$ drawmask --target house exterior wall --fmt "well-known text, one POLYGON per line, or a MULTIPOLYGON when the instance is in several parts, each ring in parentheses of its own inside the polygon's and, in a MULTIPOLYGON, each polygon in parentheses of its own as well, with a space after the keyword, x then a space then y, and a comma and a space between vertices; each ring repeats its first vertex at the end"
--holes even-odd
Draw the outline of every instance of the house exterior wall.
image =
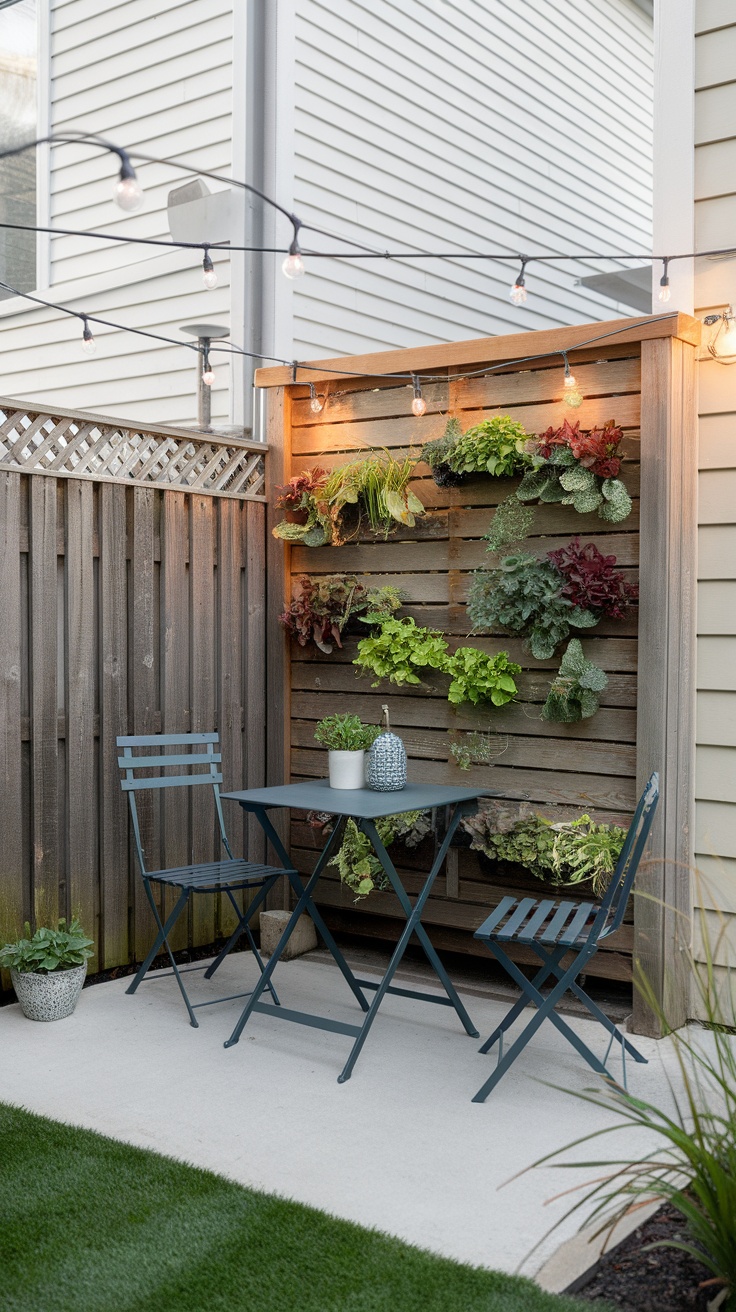
MULTIPOLYGON (((371 245, 562 250, 575 246, 646 250, 650 244, 652 25, 635 0, 451 0, 257 0, 270 27, 270 118, 265 127, 269 192, 304 217, 371 245)), ((245 176, 244 85, 247 0, 55 0, 44 0, 49 7, 50 128, 91 130, 124 144, 198 167, 245 176)), ((266 257, 265 348, 290 359, 546 327, 611 317, 612 301, 573 285, 576 276, 615 267, 615 261, 553 264, 529 268, 529 302, 517 309, 507 299, 515 271, 503 263, 324 262, 291 287, 280 274, 280 257, 266 257)), ((79 325, 64 316, 13 302, 0 304, 0 331, 5 395, 154 423, 195 420, 194 360, 178 349, 99 327, 95 359, 81 354, 79 325)), ((201 321, 229 323, 234 341, 244 341, 249 303, 248 272, 242 259, 216 258, 219 286, 205 292, 197 256, 60 236, 50 242, 48 299, 177 338, 180 324, 201 321)), ((52 150, 48 220, 52 225, 167 238, 166 195, 188 177, 154 164, 139 169, 147 200, 141 212, 124 216, 110 201, 113 161, 86 148, 63 146, 52 150)), ((212 417, 217 424, 238 420, 242 372, 217 364, 212 417)), ((282 220, 267 226, 267 235, 284 242, 282 220)), ((323 250, 335 242, 313 237, 323 250)))
MULTIPOLYGON (((294 201, 296 210, 375 249, 545 250, 647 251, 651 243, 652 22, 632 0, 490 0, 297 0, 295 11, 294 201)), ((551 327, 613 316, 612 301, 574 284, 576 277, 617 267, 611 260, 531 266, 527 275, 529 298, 524 308, 512 305, 507 294, 519 267, 494 261, 400 263, 378 260, 322 263, 295 287, 293 311, 294 355, 311 358, 551 327)))
MULTIPOLYGON (((714 913, 718 909, 727 916, 726 939, 736 946, 736 367, 720 365, 705 352, 700 366, 699 475, 699 574, 695 856, 702 878, 695 882, 695 908, 707 910, 705 921, 714 942, 723 927, 714 913)), ((736 216, 736 14, 730 0, 697 0, 695 50, 695 249, 705 249, 733 245, 736 216)), ((700 315, 720 312, 736 300, 736 257, 725 260, 700 260, 695 275, 695 311, 700 315)), ((703 956, 701 916, 695 915, 696 954, 703 956)), ((722 942, 718 959, 725 960, 726 942, 722 942)), ((706 327, 703 342, 710 340, 706 327)))

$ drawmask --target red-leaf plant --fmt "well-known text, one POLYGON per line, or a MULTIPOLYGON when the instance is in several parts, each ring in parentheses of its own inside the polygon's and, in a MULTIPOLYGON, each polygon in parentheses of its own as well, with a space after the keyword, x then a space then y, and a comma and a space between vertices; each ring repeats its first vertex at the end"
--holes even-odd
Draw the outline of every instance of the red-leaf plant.
POLYGON ((592 542, 581 546, 579 537, 575 537, 567 546, 548 553, 548 557, 566 581, 562 593, 574 606, 598 612, 600 616, 615 619, 622 618, 631 605, 638 597, 638 587, 627 580, 621 571, 615 569, 616 555, 604 556, 592 542))
MULTIPOLYGON (((274 490, 278 494, 275 503, 276 508, 290 512, 295 515, 299 513, 307 517, 310 510, 310 503, 319 503, 324 499, 320 496, 329 477, 328 470, 316 467, 295 476, 285 485, 277 486, 274 490)), ((326 503, 324 508, 327 513, 326 503)))
POLYGON ((622 429, 616 426, 614 421, 610 421, 602 427, 580 432, 580 421, 571 422, 567 418, 559 429, 550 428, 538 436, 534 444, 536 452, 545 459, 549 459, 555 446, 567 446, 583 467, 590 468, 593 473, 603 478, 617 478, 620 470, 621 460, 617 450, 623 436, 622 429))
POLYGON ((296 580, 297 586, 294 596, 288 607, 279 617, 280 621, 293 635, 303 648, 311 639, 324 653, 331 653, 334 642, 341 649, 341 633, 355 601, 366 592, 365 587, 355 577, 333 575, 320 578, 303 575, 296 580))

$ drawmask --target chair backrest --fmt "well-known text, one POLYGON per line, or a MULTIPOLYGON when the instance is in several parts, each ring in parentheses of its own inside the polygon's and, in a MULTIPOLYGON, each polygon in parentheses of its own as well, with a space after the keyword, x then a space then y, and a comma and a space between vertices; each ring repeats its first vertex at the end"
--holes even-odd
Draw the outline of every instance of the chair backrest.
POLYGON ((207 785, 212 787, 222 843, 231 859, 233 855, 227 838, 219 793, 221 754, 215 750, 219 743, 219 734, 214 733, 201 733, 121 736, 116 739, 117 747, 123 751, 118 758, 118 765, 125 773, 121 783, 122 790, 128 794, 134 833, 141 873, 146 874, 145 857, 135 796, 137 791, 187 786, 207 785), (174 766, 178 773, 166 775, 162 772, 174 766), (166 748, 180 748, 179 752, 161 752, 166 748))
POLYGON ((604 929, 607 936, 620 927, 638 868, 649 834, 659 798, 659 775, 655 772, 650 777, 639 800, 614 873, 595 920, 591 937, 598 938, 604 929))

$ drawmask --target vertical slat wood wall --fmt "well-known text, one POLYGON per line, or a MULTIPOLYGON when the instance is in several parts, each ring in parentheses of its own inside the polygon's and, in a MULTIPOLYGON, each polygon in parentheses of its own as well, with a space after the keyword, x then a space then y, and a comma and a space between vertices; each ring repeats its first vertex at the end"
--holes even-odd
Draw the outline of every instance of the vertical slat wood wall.
MULTIPOLYGON (((264 559, 266 506, 261 502, 0 471, 0 781, 3 815, 3 850, 0 865, 0 935, 13 933, 26 918, 78 914, 97 945, 92 971, 141 960, 155 930, 135 867, 115 745, 117 734, 220 730, 225 787, 265 783, 264 559)), ((216 855, 213 807, 206 789, 193 790, 190 804, 178 788, 160 809, 148 794, 142 795, 151 861, 163 866, 216 855)), ((200 897, 190 925, 183 925, 175 946, 210 943, 234 924, 232 909, 200 897)), ((244 829, 240 809, 227 804, 226 818, 236 854, 243 851, 244 829)))
MULTIPOLYGON (((629 619, 580 632, 586 654, 603 667, 610 679, 597 715, 573 726, 547 723, 539 715, 560 656, 537 662, 516 639, 501 635, 470 637, 469 642, 491 653, 503 648, 523 666, 518 701, 502 709, 452 708, 446 699, 447 678, 431 676, 420 690, 372 687, 351 665, 359 637, 352 636, 330 656, 291 644, 291 762, 293 779, 325 775, 327 759, 312 737, 316 720, 332 712, 357 711, 367 720, 377 722, 382 702, 389 700, 394 725, 406 743, 413 781, 477 783, 560 818, 588 811, 597 819, 627 823, 636 796, 637 611, 629 619), (492 764, 460 772, 449 752, 452 730, 497 730, 501 753, 492 764)), ((312 415, 306 389, 291 388, 291 473, 319 464, 330 469, 371 448, 403 452, 442 434, 448 414, 457 414, 464 429, 493 413, 509 414, 534 434, 571 416, 586 429, 613 419, 625 430, 623 476, 634 498, 634 512, 619 526, 559 505, 537 506, 533 533, 524 548, 541 555, 568 542, 575 533, 613 555, 631 580, 638 578, 639 536, 640 343, 576 351, 570 361, 586 401, 574 412, 561 403, 563 372, 558 359, 488 375, 424 385, 428 411, 421 419, 410 415, 411 388, 386 379, 331 380, 323 413, 312 415)), ((408 598, 403 612, 450 635, 451 647, 469 640, 465 598, 473 570, 496 563, 483 542, 494 508, 517 484, 512 480, 480 477, 452 490, 438 489, 421 464, 413 487, 430 511, 413 529, 402 528, 386 542, 365 535, 338 548, 292 548, 291 575, 355 571, 369 583, 396 583, 408 598)), ((539 883, 521 873, 483 874, 475 854, 461 850, 431 899, 425 916, 437 945, 469 953, 478 949, 471 934, 503 894, 516 890, 539 891, 539 883)), ((322 882, 318 898, 334 926, 384 938, 394 938, 398 926, 392 894, 374 894, 356 907, 332 870, 322 882)), ((630 978, 634 928, 628 923, 597 959, 597 974, 622 979, 630 978)), ((306 871, 314 861, 315 833, 297 816, 292 826, 292 850, 297 865, 306 871)), ((419 886, 408 861, 406 875, 409 890, 419 886)))

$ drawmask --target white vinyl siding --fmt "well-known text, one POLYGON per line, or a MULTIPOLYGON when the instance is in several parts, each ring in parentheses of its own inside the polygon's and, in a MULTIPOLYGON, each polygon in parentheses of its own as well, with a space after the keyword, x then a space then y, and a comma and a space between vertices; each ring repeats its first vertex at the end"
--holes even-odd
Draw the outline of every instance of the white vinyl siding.
MULTIPOLYGON (((651 248, 652 23, 631 0, 519 0, 296 0, 295 210, 328 229, 375 248, 512 252, 590 250, 646 251, 651 248)), ((528 302, 515 308, 507 296, 518 266, 498 261, 406 262, 313 262, 294 292, 294 351, 300 358, 541 328, 611 316, 611 301, 574 285, 576 276, 622 267, 610 259, 531 265, 527 271, 528 302)), ((336 242, 305 234, 316 249, 335 249, 336 242)))
MULTIPOLYGON (((695 853, 699 877, 695 883, 696 914, 694 940, 696 955, 704 956, 700 910, 724 912, 729 930, 720 944, 718 959, 724 965, 736 922, 736 367, 719 365, 704 351, 700 371, 698 685, 695 853)), ((699 0, 696 10, 695 181, 695 228, 697 249, 732 245, 736 212, 736 22, 732 4, 717 0, 699 0)), ((736 299, 736 260, 701 261, 696 276, 697 313, 720 312, 736 299)), ((722 921, 708 915, 705 924, 713 942, 722 935, 722 921)))
MULTIPOLYGON (((232 157, 232 0, 52 0, 50 43, 52 131, 86 130, 155 156, 175 158, 192 167, 230 173, 232 157)), ((196 418, 195 353, 93 325, 98 351, 92 359, 82 354, 80 323, 54 312, 24 309, 0 320, 5 395, 149 422, 193 422, 196 418)), ((220 285, 213 291, 204 290, 198 252, 158 252, 156 248, 110 243, 82 236, 51 239, 51 288, 45 297, 128 325, 185 341, 179 325, 199 321, 229 322, 229 258, 214 256, 220 285)), ((146 198, 140 211, 125 215, 111 200, 116 173, 115 157, 88 146, 54 146, 51 155, 51 225, 168 240, 167 193, 193 176, 161 165, 136 165, 146 198)), ((212 395, 213 420, 228 422, 230 369, 225 357, 214 357, 217 382, 212 395)))

